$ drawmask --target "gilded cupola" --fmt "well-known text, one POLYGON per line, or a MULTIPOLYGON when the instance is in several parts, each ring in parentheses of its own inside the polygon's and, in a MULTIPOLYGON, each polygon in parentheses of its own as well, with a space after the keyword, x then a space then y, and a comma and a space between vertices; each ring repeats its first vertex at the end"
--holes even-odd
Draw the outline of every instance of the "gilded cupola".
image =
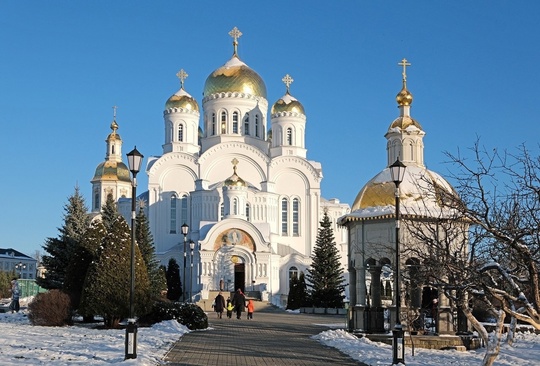
POLYGON ((188 75, 182 68, 176 75, 180 79, 181 85, 180 90, 171 96, 166 102, 165 106, 165 110, 173 108, 184 109, 190 111, 199 111, 199 107, 197 102, 190 94, 185 91, 184 86, 184 82, 188 75))
POLYGON ((257 73, 240 60, 237 53, 238 39, 242 34, 236 27, 228 34, 233 38, 233 44, 234 50, 232 58, 219 68, 211 73, 206 80, 203 93, 203 98, 213 94, 235 92, 266 98, 267 94, 265 83, 257 73))
POLYGON ((290 94, 290 86, 294 80, 292 78, 288 73, 282 80, 286 86, 286 94, 277 101, 274 104, 271 109, 271 115, 278 113, 292 113, 305 114, 303 106, 299 101, 290 94))
POLYGON ((224 185, 229 187, 233 186, 240 187, 247 187, 247 183, 241 178, 238 176, 237 171, 237 166, 239 162, 236 158, 232 160, 233 166, 233 175, 224 181, 224 185))

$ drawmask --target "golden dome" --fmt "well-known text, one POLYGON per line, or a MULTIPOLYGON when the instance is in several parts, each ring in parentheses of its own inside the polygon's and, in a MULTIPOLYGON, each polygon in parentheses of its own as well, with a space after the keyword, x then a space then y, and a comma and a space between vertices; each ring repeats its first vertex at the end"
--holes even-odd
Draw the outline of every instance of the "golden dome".
POLYGON ((105 161, 97 166, 92 182, 98 180, 103 181, 118 181, 131 182, 129 169, 123 162, 109 161, 105 161))
POLYGON ((186 109, 192 111, 199 111, 199 107, 197 101, 189 94, 182 88, 178 92, 172 95, 166 102, 165 106, 165 110, 172 108, 181 108, 186 109))
POLYGON ((117 140, 121 141, 121 139, 120 135, 116 132, 118 128, 118 125, 116 121, 114 119, 110 126, 113 132, 111 132, 108 136, 106 141, 112 141, 117 140))
POLYGON ((233 168, 233 175, 227 179, 226 179, 224 183, 226 186, 247 187, 247 183, 241 178, 237 175, 237 166, 239 162, 236 158, 232 160, 233 168))
POLYGON ((205 83, 203 94, 204 97, 217 93, 228 92, 237 92, 266 98, 267 94, 265 83, 258 74, 244 63, 234 54, 233 57, 225 64, 210 74, 205 83))
POLYGON ((412 93, 409 92, 406 87, 405 82, 403 86, 403 87, 400 91, 396 96, 396 100, 399 106, 409 106, 412 104, 413 98, 412 93))
POLYGON ((290 95, 288 91, 284 96, 274 103, 271 109, 271 115, 282 112, 289 112, 302 114, 306 115, 302 104, 296 99, 290 95))
POLYGON ((401 128, 399 129, 403 130, 407 129, 410 126, 414 126, 423 131, 422 127, 416 120, 409 116, 400 116, 393 121, 390 126, 389 129, 396 128, 401 128))

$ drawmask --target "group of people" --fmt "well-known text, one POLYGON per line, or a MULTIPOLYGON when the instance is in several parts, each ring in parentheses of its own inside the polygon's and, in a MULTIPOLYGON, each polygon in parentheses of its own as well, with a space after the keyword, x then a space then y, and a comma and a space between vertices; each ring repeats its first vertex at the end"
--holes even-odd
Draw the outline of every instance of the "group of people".
POLYGON ((250 299, 246 300, 245 296, 239 288, 233 295, 232 299, 228 298, 226 302, 225 299, 221 292, 217 295, 214 301, 213 306, 219 318, 221 319, 224 311, 226 311, 226 314, 229 319, 232 318, 233 312, 235 312, 237 319, 241 319, 242 312, 247 308, 247 319, 253 319, 254 305, 254 301, 250 299))

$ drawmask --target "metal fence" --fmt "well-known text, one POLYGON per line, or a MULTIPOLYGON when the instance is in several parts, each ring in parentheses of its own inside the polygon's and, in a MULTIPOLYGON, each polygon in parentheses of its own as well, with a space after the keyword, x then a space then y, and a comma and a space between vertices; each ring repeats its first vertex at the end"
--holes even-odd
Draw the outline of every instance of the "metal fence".
POLYGON ((46 292, 47 290, 39 286, 34 279, 20 279, 18 280, 20 291, 20 297, 25 297, 34 296, 38 294, 39 293, 46 292))

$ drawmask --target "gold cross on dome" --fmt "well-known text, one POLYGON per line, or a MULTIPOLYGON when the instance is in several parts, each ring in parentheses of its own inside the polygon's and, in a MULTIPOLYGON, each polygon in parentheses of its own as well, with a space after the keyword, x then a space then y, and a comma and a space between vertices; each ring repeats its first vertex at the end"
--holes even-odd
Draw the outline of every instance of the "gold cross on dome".
POLYGON ((401 62, 400 62, 397 64, 403 67, 402 75, 404 83, 406 80, 406 67, 411 65, 404 57, 401 62))
POLYGON ((239 162, 235 157, 231 162, 233 165, 233 169, 236 174, 236 169, 239 162))
POLYGON ((233 39, 234 55, 237 55, 238 37, 239 39, 242 35, 242 34, 236 26, 228 33, 233 39))
POLYGON ((189 75, 182 69, 175 75, 180 79, 181 83, 181 87, 183 90, 184 86, 184 81, 189 75))
POLYGON ((287 88, 287 92, 289 92, 290 85, 294 82, 294 79, 288 74, 286 74, 282 79, 287 88))

